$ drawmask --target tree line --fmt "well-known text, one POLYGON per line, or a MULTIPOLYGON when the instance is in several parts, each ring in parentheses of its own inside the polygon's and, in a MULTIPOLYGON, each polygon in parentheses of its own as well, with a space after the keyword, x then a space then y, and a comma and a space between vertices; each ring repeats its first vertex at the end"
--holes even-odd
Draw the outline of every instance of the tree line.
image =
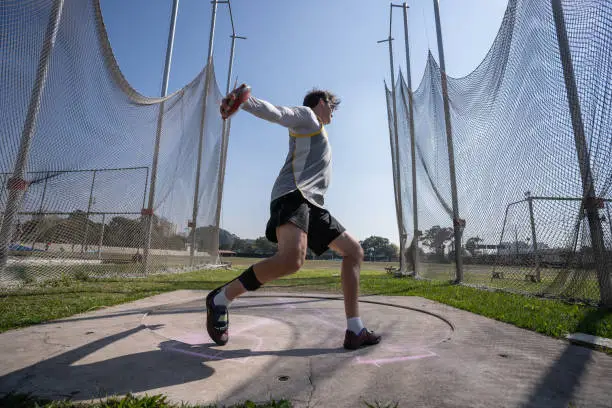
MULTIPOLYGON (((142 216, 134 218, 118 215, 111 218, 103 223, 100 215, 88 215, 83 211, 77 210, 65 217, 46 215, 34 216, 31 220, 18 224, 13 237, 14 242, 36 242, 62 244, 82 244, 88 246, 107 246, 139 248, 143 245, 146 218, 142 216)), ((242 238, 224 229, 219 229, 219 249, 232 251, 239 255, 252 256, 270 256, 276 252, 277 244, 270 242, 263 236, 252 239, 242 238)), ((153 215, 150 247, 157 249, 184 250, 192 243, 192 231, 186 234, 176 231, 175 225, 166 219, 153 215)), ((436 225, 419 234, 418 240, 421 244, 419 251, 424 255, 424 248, 428 248, 429 256, 442 259, 451 257, 454 236, 452 227, 441 227, 436 225)), ((371 236, 360 242, 366 260, 379 261, 398 260, 399 248, 388 239, 380 236, 371 236)), ((196 250, 206 250, 212 248, 215 229, 212 225, 196 228, 196 250)), ((469 237, 462 248, 468 255, 477 256, 482 247, 480 237, 469 237)), ((502 247, 514 248, 522 252, 531 246, 528 242, 502 243, 502 247)), ((330 250, 322 258, 340 257, 330 250)), ((309 250, 307 255, 310 260, 316 256, 309 250)))
MULTIPOLYGON (((65 217, 54 215, 41 215, 22 223, 17 224, 12 241, 24 244, 32 243, 73 244, 77 245, 94 246, 98 245, 119 247, 136 248, 142 247, 144 242, 145 218, 141 216, 137 218, 128 218, 124 216, 115 216, 103 223, 100 215, 92 215, 88 216, 86 212, 78 210, 65 217), (92 218, 101 220, 96 223, 92 218)), ((151 233, 151 248, 185 250, 185 237, 178 234, 174 231, 174 224, 162 218, 153 215, 151 233)))
MULTIPOLYGON (((27 221, 18 223, 13 236, 13 243, 20 243, 24 245, 39 243, 79 245, 94 247, 98 245, 129 248, 139 248, 143 247, 146 217, 140 216, 132 219, 122 215, 113 216, 103 222, 100 214, 90 215, 79 209, 66 216, 40 214, 27 221)), ((277 244, 269 241, 263 236, 252 239, 244 239, 224 229, 219 229, 219 249, 232 251, 239 255, 248 256, 270 256, 276 252, 277 244)), ((186 234, 176 231, 175 225, 166 219, 154 215, 152 220, 151 239, 151 249, 186 250, 192 241, 192 231, 186 234)), ((390 260, 397 259, 399 251, 398 247, 386 238, 374 236, 361 241, 366 260, 390 260)), ((196 227, 196 250, 207 250, 213 247, 215 230, 213 226, 196 227)), ((340 255, 329 249, 321 258, 339 258, 340 255)), ((307 255, 309 259, 316 258, 315 254, 309 249, 307 255)))

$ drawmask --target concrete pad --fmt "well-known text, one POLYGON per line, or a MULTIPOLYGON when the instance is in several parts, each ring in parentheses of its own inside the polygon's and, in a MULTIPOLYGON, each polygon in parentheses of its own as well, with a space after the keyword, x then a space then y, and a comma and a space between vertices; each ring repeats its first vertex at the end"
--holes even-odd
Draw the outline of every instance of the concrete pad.
POLYGON ((603 353, 538 334, 424 299, 415 297, 367 296, 361 298, 361 315, 367 327, 384 335, 381 344, 355 351, 342 349, 345 321, 341 297, 312 293, 283 293, 263 290, 241 297, 230 308, 230 342, 223 348, 211 343, 205 331, 204 291, 177 291, 48 323, 0 334, 0 393, 15 391, 53 398, 82 401, 129 393, 164 394, 176 402, 228 405, 246 400, 262 401, 284 398, 292 400, 295 407, 359 407, 369 403, 396 403, 400 406, 468 407, 611 407, 612 358, 603 353))

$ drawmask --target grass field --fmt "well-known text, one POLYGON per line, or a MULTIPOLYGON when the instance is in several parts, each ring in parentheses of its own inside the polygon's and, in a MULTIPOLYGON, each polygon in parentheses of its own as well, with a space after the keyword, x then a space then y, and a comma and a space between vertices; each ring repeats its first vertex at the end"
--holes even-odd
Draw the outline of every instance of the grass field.
MULTIPOLYGON (((600 297, 596 270, 582 270, 570 272, 560 269, 544 268, 540 269, 540 281, 536 282, 526 279, 527 274, 535 274, 535 267, 476 265, 465 264, 464 269, 464 283, 469 285, 513 291, 527 294, 553 296, 577 299, 595 304, 599 301, 600 297), (493 272, 502 273, 503 279, 492 278, 493 272)), ((455 278, 455 264, 422 263, 420 272, 421 276, 434 280, 451 280, 455 278)))
MULTIPOLYGON (((596 304, 599 300, 599 288, 595 271, 584 271, 568 273, 565 280, 559 279, 562 273, 561 269, 541 269, 541 281, 533 282, 525 279, 526 274, 534 274, 534 268, 515 266, 500 266, 464 264, 464 283, 472 286, 506 290, 524 294, 553 296, 584 301, 596 304), (503 273, 503 279, 492 279, 492 271, 503 273)), ((138 278, 143 276, 142 264, 129 262, 127 263, 73 264, 46 265, 42 264, 14 264, 8 267, 0 278, 4 282, 8 282, 5 286, 18 286, 36 284, 44 285, 44 281, 49 281, 51 285, 59 279, 75 279, 79 280, 107 278, 122 278, 129 277, 138 278)), ((152 255, 149 270, 151 274, 182 272, 189 270, 189 257, 152 255)), ((442 281, 455 280, 455 266, 451 263, 420 263, 420 276, 427 279, 442 281)), ((339 269, 341 261, 307 260, 305 269, 339 269)), ((226 258, 222 262, 230 262, 236 268, 244 268, 260 259, 232 257, 226 258)), ((394 262, 364 262, 363 270, 382 271, 388 266, 396 266, 394 262)), ((196 260, 206 262, 206 258, 196 260)))
MULTIPOLYGON (((137 276, 142 274, 142 264, 131 262, 131 256, 104 258, 97 263, 95 258, 67 258, 62 265, 62 258, 52 258, 51 262, 58 262, 54 264, 44 264, 50 258, 41 256, 25 257, 16 257, 17 262, 8 265, 2 277, 5 280, 12 280, 30 283, 64 275, 73 276, 106 277, 137 276), (81 264, 70 263, 80 260, 86 261, 81 264)), ((152 255, 150 259, 149 269, 151 273, 163 272, 169 269, 185 267, 191 262, 189 256, 174 256, 152 255)), ((210 262, 210 257, 196 257, 194 262, 204 264, 210 262)))
MULTIPOLYGON (((126 302, 165 292, 182 289, 195 289, 210 290, 237 276, 243 269, 257 260, 245 258, 231 258, 232 268, 160 275, 136 278, 114 278, 94 279, 87 275, 68 275, 0 294, 0 331, 31 325, 107 306, 126 302)), ((395 278, 385 272, 386 262, 372 263, 366 262, 363 266, 361 281, 361 294, 372 294, 406 296, 420 296, 555 337, 562 337, 566 334, 577 331, 612 338, 612 313, 583 304, 525 296, 518 294, 484 290, 450 283, 447 275, 445 280, 433 281, 404 278, 395 278)), ((316 261, 308 260, 300 272, 266 285, 266 289, 298 292, 317 291, 340 294, 339 261, 316 261)))

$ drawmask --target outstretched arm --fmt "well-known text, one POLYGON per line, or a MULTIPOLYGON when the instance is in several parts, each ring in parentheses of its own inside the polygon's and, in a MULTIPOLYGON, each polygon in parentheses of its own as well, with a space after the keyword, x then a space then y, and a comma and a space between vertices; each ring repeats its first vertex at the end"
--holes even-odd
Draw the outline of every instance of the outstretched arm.
POLYGON ((313 131, 318 129, 320 125, 313 111, 309 108, 304 106, 298 107, 288 107, 276 106, 266 101, 251 96, 242 106, 242 109, 260 118, 280 125, 292 129, 304 129, 308 131, 313 131))

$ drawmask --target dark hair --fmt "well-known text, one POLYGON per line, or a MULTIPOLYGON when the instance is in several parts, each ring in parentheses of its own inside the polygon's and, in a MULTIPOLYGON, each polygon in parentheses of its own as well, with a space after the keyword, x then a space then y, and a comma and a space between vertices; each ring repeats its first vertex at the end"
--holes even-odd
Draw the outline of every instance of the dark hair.
POLYGON ((315 88, 308 93, 304 98, 303 105, 312 108, 316 107, 321 99, 327 102, 329 102, 331 107, 336 110, 341 101, 338 97, 331 92, 324 90, 320 90, 315 88))

